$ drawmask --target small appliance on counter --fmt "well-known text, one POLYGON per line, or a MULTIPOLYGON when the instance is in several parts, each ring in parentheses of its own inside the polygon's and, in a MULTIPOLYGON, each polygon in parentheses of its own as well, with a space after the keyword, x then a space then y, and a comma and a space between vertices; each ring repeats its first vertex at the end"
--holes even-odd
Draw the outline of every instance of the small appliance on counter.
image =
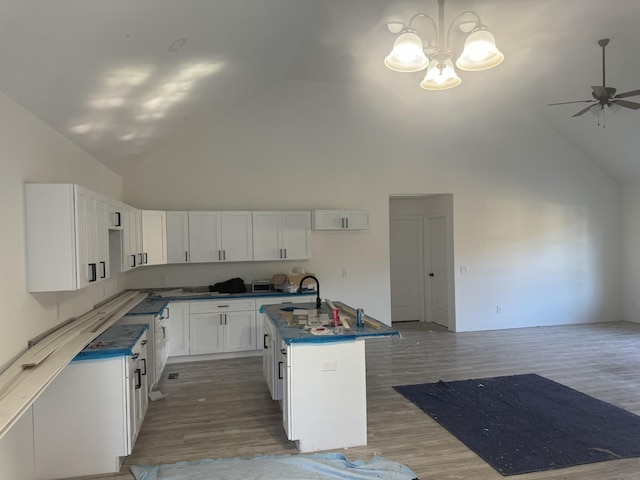
POLYGON ((267 280, 254 280, 251 285, 251 288, 252 292, 268 292, 272 291, 271 281, 267 280))

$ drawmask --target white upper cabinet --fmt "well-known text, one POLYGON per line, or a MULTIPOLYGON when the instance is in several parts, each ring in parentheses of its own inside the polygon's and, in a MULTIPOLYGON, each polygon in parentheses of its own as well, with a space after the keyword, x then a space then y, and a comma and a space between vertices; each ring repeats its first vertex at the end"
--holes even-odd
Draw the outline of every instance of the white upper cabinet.
POLYGON ((109 241, 109 198, 102 196, 97 196, 97 221, 96 230, 97 234, 98 262, 98 277, 102 280, 110 277, 109 241))
POLYGON ((107 224, 109 229, 118 230, 123 230, 123 211, 126 207, 120 202, 111 199, 107 199, 108 205, 108 220, 107 224))
POLYGON ((314 210, 312 213, 313 230, 358 230, 371 229, 371 211, 367 210, 314 210))
POLYGON ((189 212, 188 220, 189 224, 189 254, 191 263, 208 262, 241 261, 248 261, 253 260, 252 216, 250 211, 224 212, 213 212, 200 211, 196 212, 189 212))
POLYGON ((70 184, 25 184, 28 270, 28 288, 30 292, 57 291, 76 290, 108 277, 108 251, 106 215, 106 204, 98 194, 82 187, 70 184))
POLYGON ((167 241, 166 218, 166 212, 162 211, 143 210, 141 213, 142 222, 143 260, 143 265, 155 265, 167 263, 167 241))
POLYGON ((253 211, 253 260, 298 260, 311 258, 311 217, 309 211, 253 211))
POLYGON ((167 263, 189 263, 189 213, 185 211, 168 211, 166 215, 167 255, 167 263))

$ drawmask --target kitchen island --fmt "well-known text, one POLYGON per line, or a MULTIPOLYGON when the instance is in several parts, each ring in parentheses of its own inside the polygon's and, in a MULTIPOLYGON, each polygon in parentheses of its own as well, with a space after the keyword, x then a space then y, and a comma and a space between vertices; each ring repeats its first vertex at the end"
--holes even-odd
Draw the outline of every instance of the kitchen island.
POLYGON ((330 317, 331 309, 325 302, 318 311, 313 303, 296 305, 296 308, 307 309, 308 314, 306 318, 293 312, 290 305, 265 306, 263 371, 274 399, 281 400, 283 415, 283 424, 289 440, 295 441, 299 452, 306 452, 367 445, 366 369, 364 339, 400 335, 398 331, 370 317, 365 317, 365 324, 361 327, 356 326, 355 309, 339 302, 334 303, 351 328, 344 331, 327 326, 318 326, 322 320, 330 317))

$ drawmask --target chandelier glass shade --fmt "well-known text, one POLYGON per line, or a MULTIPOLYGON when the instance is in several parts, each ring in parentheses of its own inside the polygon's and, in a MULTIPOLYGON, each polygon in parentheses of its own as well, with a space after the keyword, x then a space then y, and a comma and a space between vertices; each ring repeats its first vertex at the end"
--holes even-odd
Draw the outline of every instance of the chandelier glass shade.
POLYGON ((455 87, 462 81, 455 70, 453 59, 454 53, 451 47, 451 35, 454 30, 466 36, 464 49, 455 62, 455 66, 464 71, 480 71, 495 67, 503 61, 504 56, 498 49, 493 36, 482 23, 478 14, 472 11, 466 11, 456 16, 450 23, 445 37, 444 22, 444 0, 438 0, 439 12, 437 23, 431 16, 424 13, 416 13, 410 20, 408 24, 401 29, 397 29, 398 23, 389 24, 389 29, 395 33, 400 30, 392 50, 384 60, 384 64, 393 71, 404 73, 416 72, 427 69, 426 75, 420 86, 427 90, 442 90, 455 87), (435 45, 426 41, 428 47, 425 52, 425 40, 412 25, 418 19, 424 19, 433 29, 436 37, 435 45))

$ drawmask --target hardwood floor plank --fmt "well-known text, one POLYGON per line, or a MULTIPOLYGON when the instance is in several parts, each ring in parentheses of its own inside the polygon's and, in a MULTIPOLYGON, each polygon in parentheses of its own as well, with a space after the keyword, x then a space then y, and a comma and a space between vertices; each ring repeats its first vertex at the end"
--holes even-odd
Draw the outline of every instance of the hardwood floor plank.
MULTIPOLYGON (((376 454, 408 465, 424 480, 495 480, 504 478, 436 422, 391 387, 398 385, 532 373, 536 373, 640 415, 640 325, 622 322, 571 326, 543 327, 453 334, 436 325, 407 322, 395 326, 402 332, 403 338, 367 339, 368 446, 339 450, 351 459, 367 459, 376 454)), ((286 439, 278 403, 271 400, 262 373, 260 356, 240 359, 168 364, 158 388, 169 396, 151 404, 132 455, 128 457, 121 473, 84 479, 132 479, 127 468, 133 464, 155 464, 207 458, 248 457, 258 454, 296 454, 295 445, 286 439), (176 380, 168 380, 168 373, 180 373, 176 380)), ((508 477, 514 480, 640 480, 640 458, 618 460, 508 477)))

